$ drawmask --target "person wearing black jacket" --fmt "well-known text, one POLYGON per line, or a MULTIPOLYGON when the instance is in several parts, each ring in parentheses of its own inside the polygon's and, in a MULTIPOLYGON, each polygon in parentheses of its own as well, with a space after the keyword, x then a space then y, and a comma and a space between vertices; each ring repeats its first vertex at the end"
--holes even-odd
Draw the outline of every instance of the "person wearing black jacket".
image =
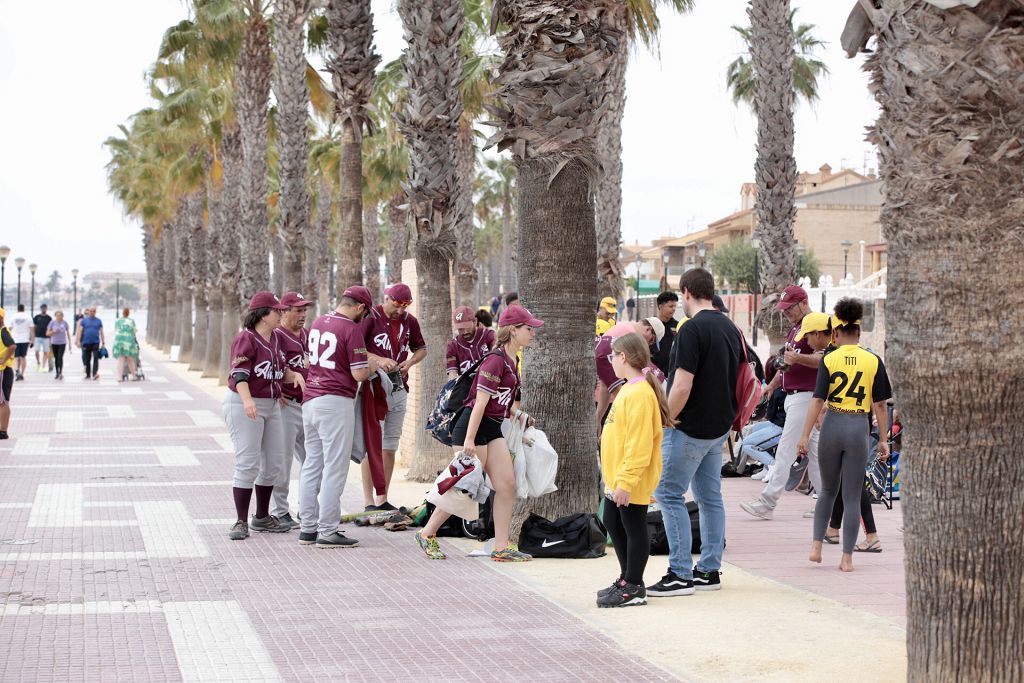
POLYGON ((666 291, 659 294, 657 298, 658 312, 657 317, 664 324, 665 333, 662 339, 651 349, 652 361, 666 376, 670 376, 670 369, 673 343, 676 336, 678 321, 674 318, 678 304, 678 295, 671 291, 666 291))

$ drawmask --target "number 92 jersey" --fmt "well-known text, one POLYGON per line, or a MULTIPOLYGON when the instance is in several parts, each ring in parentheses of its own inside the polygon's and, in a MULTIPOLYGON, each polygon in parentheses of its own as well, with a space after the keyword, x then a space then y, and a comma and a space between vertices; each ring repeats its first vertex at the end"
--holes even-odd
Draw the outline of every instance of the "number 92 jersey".
POLYGON ((352 370, 368 367, 368 357, 361 326, 344 315, 330 313, 319 317, 311 327, 308 334, 309 356, 310 365, 306 381, 306 390, 303 397, 305 402, 322 395, 336 395, 351 398, 355 397, 358 384, 352 374, 352 370))
POLYGON ((874 403, 890 399, 892 395, 891 388, 884 364, 877 355, 856 345, 844 345, 826 353, 820 364, 814 397, 826 401, 829 408, 834 411, 848 413, 869 413, 874 403))

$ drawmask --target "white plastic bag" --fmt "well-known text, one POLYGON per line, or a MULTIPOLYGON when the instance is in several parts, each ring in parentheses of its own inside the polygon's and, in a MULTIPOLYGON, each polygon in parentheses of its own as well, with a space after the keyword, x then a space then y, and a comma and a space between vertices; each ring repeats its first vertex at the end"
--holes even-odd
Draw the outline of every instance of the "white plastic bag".
POLYGON ((558 467, 558 455, 551 445, 545 433, 534 427, 528 427, 523 434, 523 449, 525 456, 525 472, 529 497, 538 497, 557 490, 555 483, 558 467))
POLYGON ((523 420, 519 419, 505 420, 503 430, 509 451, 512 456, 516 482, 516 497, 522 499, 528 498, 529 493, 529 487, 527 479, 527 459, 525 451, 523 420))

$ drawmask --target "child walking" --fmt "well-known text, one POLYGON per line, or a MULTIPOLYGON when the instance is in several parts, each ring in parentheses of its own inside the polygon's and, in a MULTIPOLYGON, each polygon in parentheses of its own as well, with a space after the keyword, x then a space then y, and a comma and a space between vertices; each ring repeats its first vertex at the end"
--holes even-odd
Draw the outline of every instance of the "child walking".
POLYGON ((629 333, 615 340, 612 345, 612 366, 616 376, 626 381, 613 403, 605 424, 601 440, 601 463, 606 499, 602 520, 611 538, 620 567, 620 575, 611 586, 598 592, 597 606, 603 608, 643 605, 647 603, 643 575, 649 557, 650 545, 646 519, 651 496, 659 481, 662 468, 661 445, 663 428, 675 425, 668 414, 667 401, 657 378, 646 370, 651 361, 648 344, 639 334, 629 333))

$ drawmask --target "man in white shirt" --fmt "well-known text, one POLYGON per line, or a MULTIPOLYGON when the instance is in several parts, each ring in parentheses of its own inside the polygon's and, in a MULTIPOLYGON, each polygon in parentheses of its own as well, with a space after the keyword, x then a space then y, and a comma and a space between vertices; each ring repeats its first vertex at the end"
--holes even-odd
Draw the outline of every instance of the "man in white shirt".
POLYGON ((34 341, 34 329, 31 318, 25 310, 24 304, 18 304, 16 313, 11 317, 9 325, 15 344, 15 381, 23 380, 27 364, 27 358, 28 350, 34 341))

